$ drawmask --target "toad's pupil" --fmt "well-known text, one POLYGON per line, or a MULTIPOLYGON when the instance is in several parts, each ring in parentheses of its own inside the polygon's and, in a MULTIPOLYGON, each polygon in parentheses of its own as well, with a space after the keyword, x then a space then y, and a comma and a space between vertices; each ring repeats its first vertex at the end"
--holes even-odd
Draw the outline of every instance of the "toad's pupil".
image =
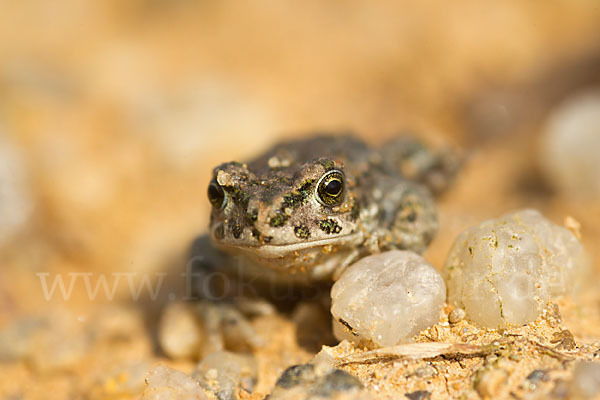
POLYGON ((223 204, 225 197, 224 192, 221 186, 213 180, 208 187, 208 197, 211 204, 216 208, 220 208, 223 204))
POLYGON ((342 189, 342 185, 341 181, 337 179, 334 179, 327 183, 327 184, 325 188, 326 193, 332 196, 336 196, 340 193, 342 189))

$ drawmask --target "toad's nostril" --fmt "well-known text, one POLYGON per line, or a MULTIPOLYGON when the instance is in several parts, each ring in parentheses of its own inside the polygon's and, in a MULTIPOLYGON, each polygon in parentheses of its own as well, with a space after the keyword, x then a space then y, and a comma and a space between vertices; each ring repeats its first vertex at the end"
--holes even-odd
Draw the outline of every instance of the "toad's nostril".
POLYGON ((214 237, 219 240, 223 239, 224 237, 224 227, 222 223, 218 223, 213 230, 214 237))
POLYGON ((249 225, 255 224, 258 219, 258 209, 255 208, 247 212, 246 217, 248 224, 251 224, 249 225))
POLYGON ((243 231, 243 227, 237 219, 231 219, 228 224, 228 229, 236 240, 240 238, 243 231))

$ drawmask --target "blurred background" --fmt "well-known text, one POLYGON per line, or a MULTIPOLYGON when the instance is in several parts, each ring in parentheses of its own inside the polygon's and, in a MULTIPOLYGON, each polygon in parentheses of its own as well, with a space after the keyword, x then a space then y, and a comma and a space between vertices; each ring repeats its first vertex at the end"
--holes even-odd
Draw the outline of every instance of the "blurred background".
MULTIPOLYGON (((455 236, 469 226, 518 207, 536 207, 559 224, 569 215, 581 223, 582 240, 598 266, 600 231, 600 8, 598 0, 496 1, 323 1, 143 0, 0 1, 0 339, 0 398, 34 398, 52 392, 59 398, 75 398, 85 392, 93 399, 138 394, 148 364, 164 357, 156 347, 156 302, 133 302, 127 285, 119 285, 112 301, 101 293, 91 300, 84 284, 75 284, 69 299, 43 296, 42 281, 70 273, 104 274, 119 273, 164 274, 182 267, 191 240, 207 228, 209 211, 206 190, 212 167, 224 161, 248 159, 281 139, 309 135, 315 131, 352 131, 374 145, 406 131, 438 147, 452 147, 465 158, 465 165, 453 187, 440 200, 441 231, 425 256, 440 269, 455 236), (113 380, 124 364, 132 381, 113 380)), ((594 324, 581 328, 580 335, 600 331, 594 324)), ((291 353, 281 364, 308 356, 291 353)))

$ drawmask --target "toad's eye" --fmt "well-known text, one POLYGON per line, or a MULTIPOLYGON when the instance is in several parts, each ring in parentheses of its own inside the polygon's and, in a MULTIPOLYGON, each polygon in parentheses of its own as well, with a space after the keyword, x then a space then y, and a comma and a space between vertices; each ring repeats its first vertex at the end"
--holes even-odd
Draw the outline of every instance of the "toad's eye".
POLYGON ((344 198, 344 178, 342 172, 338 170, 331 170, 321 177, 317 186, 317 198, 323 205, 330 206, 340 205, 344 198))
POLYGON ((226 203, 226 195, 221 185, 219 185, 215 178, 209 184, 207 192, 208 198, 210 202, 214 208, 219 209, 224 207, 226 203))

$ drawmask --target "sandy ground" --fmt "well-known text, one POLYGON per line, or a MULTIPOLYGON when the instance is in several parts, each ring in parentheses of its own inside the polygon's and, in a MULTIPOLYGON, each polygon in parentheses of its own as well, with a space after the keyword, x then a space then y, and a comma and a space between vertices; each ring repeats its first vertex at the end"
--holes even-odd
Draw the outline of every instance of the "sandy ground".
MULTIPOLYGON (((206 230, 210 206, 205 194, 212 167, 222 161, 245 160, 278 140, 325 130, 351 130, 374 144, 408 130, 437 146, 453 146, 465 155, 465 164, 454 185, 439 200, 440 232, 424 256, 440 269, 456 235, 469 226, 516 208, 534 207, 559 224, 569 215, 581 223, 582 240, 597 271, 600 267, 600 203, 597 198, 559 190, 538 166, 538 152, 547 118, 563 99, 600 84, 600 8, 595 0, 528 2, 517 0, 490 3, 476 0, 366 3, 357 1, 325 3, 313 0, 293 4, 272 0, 258 3, 139 0, 129 1, 0 2, 0 331, 0 399, 139 399, 147 372, 159 362, 190 374, 196 360, 169 360, 157 345, 158 317, 165 304, 184 297, 185 285, 180 276, 191 239, 206 230), (140 284, 146 275, 154 283, 165 276, 157 297, 132 295, 129 283, 140 284), (57 275, 74 284, 68 296, 44 293, 57 275), (113 294, 99 291, 94 298, 89 291, 103 275, 111 286, 120 275, 113 294)), ((357 376, 369 392, 380 398, 394 398, 421 390, 435 398, 538 398, 567 396, 577 360, 599 358, 600 304, 597 287, 579 299, 561 299, 533 324, 500 332, 483 330, 468 323, 448 324, 446 307, 439 324, 422 333, 415 341, 464 343, 486 347, 481 352, 413 361, 398 355, 353 362, 343 360, 366 350, 344 345, 333 348, 339 366, 357 376), (528 379, 533 370, 545 371, 528 379)), ((269 344, 256 354, 260 378, 251 399, 265 397, 285 367, 310 361, 324 344, 331 345, 327 321, 322 322, 324 335, 306 341, 291 313, 254 319, 253 324, 269 344)))

